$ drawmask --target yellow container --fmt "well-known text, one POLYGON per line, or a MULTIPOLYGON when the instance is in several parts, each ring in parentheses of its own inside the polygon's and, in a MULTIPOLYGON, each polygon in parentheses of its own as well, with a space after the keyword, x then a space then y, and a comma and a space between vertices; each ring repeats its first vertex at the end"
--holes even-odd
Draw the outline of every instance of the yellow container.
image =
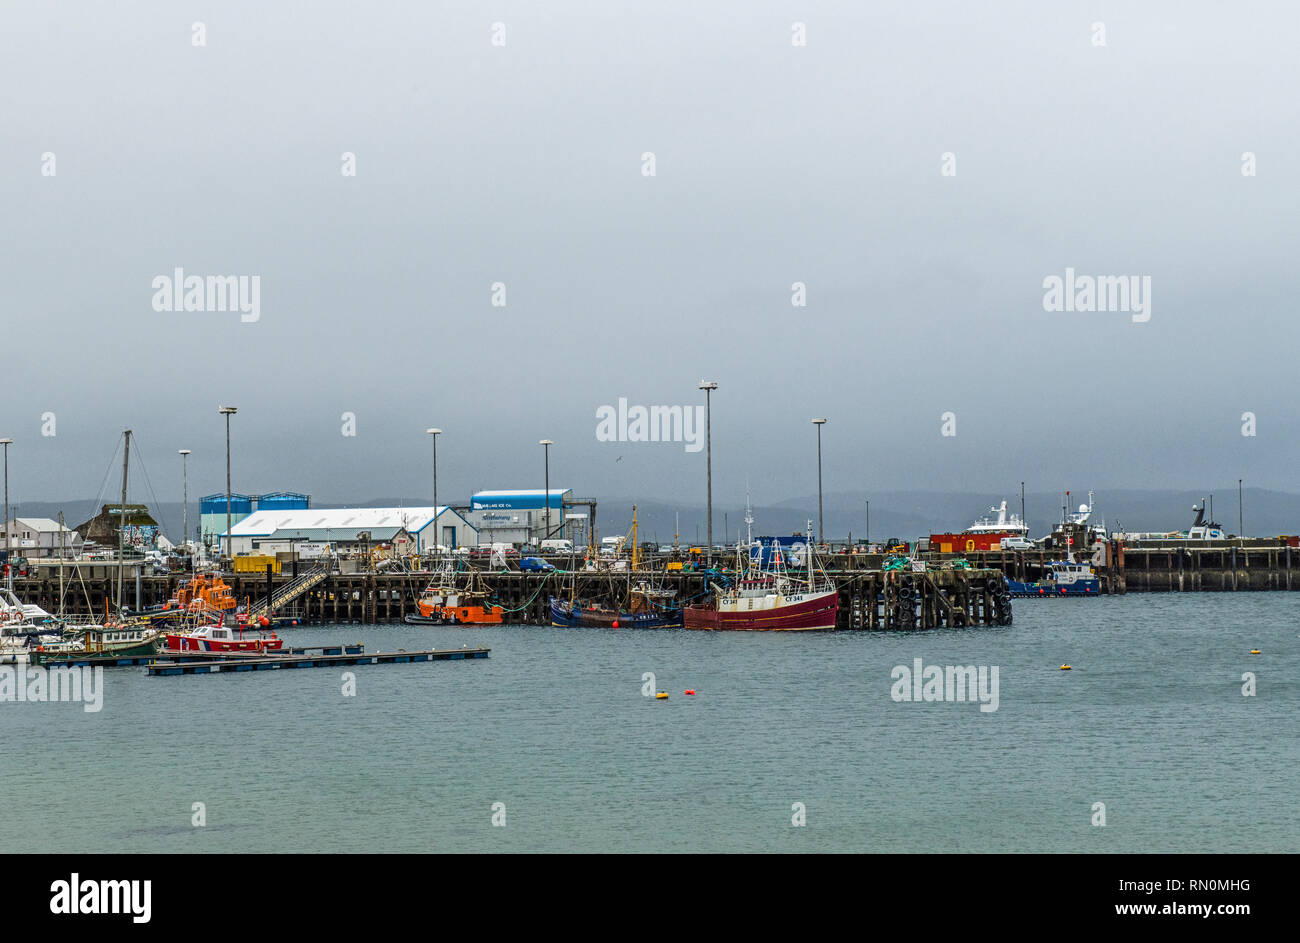
POLYGON ((234 572, 245 573, 265 573, 266 567, 270 565, 274 574, 279 574, 281 570, 281 563, 277 557, 268 555, 235 556, 233 563, 234 572))

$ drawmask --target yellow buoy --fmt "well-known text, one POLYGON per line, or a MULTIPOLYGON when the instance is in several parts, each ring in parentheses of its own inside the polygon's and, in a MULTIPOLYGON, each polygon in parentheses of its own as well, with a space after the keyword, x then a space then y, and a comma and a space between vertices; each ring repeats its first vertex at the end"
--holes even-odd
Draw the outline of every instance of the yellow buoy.
POLYGON ((1071 666, 1067 664, 1064 664, 1060 666, 1060 670, 1072 670, 1072 666, 1071 666))
POLYGON ((1250 651, 1250 654, 1255 655, 1261 654, 1261 651, 1257 649, 1250 651))
POLYGON ((665 692, 660 692, 656 694, 656 699, 666 699, 670 696, 665 692))

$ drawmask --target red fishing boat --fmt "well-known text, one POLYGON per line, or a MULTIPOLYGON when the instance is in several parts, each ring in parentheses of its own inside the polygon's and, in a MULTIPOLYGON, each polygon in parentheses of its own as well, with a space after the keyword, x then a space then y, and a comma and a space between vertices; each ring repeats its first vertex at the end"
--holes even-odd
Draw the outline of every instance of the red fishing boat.
POLYGON ((192 651, 238 653, 261 653, 281 650, 284 641, 273 633, 246 633, 243 627, 232 629, 220 624, 203 626, 190 631, 167 633, 165 646, 168 651, 192 651))
MULTIPOLYGON (((784 568, 779 544, 772 547, 772 569, 762 569, 754 564, 753 544, 740 561, 745 571, 733 587, 725 588, 713 585, 714 598, 704 605, 686 607, 683 612, 684 627, 688 629, 759 631, 800 631, 833 630, 836 626, 839 598, 838 591, 825 575, 817 572, 810 526, 804 552, 808 557, 806 575, 795 576, 784 568)), ((763 560, 760 548, 757 560, 763 560)), ((747 522, 753 520, 747 511, 747 522)))

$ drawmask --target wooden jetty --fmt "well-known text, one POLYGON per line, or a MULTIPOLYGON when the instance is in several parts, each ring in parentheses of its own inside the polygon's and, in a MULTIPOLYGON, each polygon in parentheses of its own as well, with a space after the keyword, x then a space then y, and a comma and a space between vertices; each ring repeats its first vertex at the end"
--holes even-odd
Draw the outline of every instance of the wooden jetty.
POLYGON ((163 659, 149 662, 145 668, 150 676, 162 676, 321 667, 407 663, 488 658, 490 648, 481 647, 472 649, 430 650, 365 653, 319 654, 289 654, 271 653, 254 656, 201 659, 163 659))
MULTIPOLYGON (((876 554, 872 561, 831 557, 835 566, 826 572, 839 591, 838 629, 872 629, 954 627, 1009 624, 1011 612, 1003 571, 987 566, 955 567, 951 561, 928 564, 924 572, 882 569, 883 558, 876 554)), ((406 615, 418 612, 416 602, 433 576, 428 573, 379 573, 299 575, 287 572, 277 575, 234 573, 225 577, 237 598, 253 607, 285 599, 285 588, 292 586, 298 594, 282 608, 262 611, 296 618, 300 625, 402 623, 406 615)), ((537 573, 480 571, 486 587, 504 609, 507 624, 550 624, 549 596, 568 596, 572 584, 580 598, 611 601, 616 588, 642 578, 676 591, 678 600, 688 604, 705 600, 711 594, 706 573, 657 569, 653 571, 592 571, 537 573)), ((33 576, 18 581, 19 598, 58 611, 58 579, 52 580, 40 566, 33 576)), ((102 612, 113 593, 113 573, 101 579, 88 578, 64 599, 66 608, 74 607, 89 595, 92 607, 102 612)), ((140 604, 146 607, 169 599, 183 573, 165 577, 140 577, 140 604)), ((568 564, 567 559, 553 558, 558 567, 568 564)))

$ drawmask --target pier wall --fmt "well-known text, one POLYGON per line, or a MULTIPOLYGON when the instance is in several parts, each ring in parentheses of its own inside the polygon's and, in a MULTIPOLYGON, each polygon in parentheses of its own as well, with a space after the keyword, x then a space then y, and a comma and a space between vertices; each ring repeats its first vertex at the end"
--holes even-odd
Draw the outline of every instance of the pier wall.
MULTIPOLYGON (((985 569, 938 569, 921 572, 854 569, 828 572, 840 595, 838 628, 851 629, 956 627, 1009 624, 1012 610, 1001 571, 985 569)), ((372 574, 333 574, 280 611, 307 624, 366 624, 401 623, 407 614, 417 614, 416 601, 432 577, 428 573, 380 573, 372 574)), ((550 623, 550 596, 568 597, 571 591, 580 599, 608 603, 624 593, 629 581, 628 572, 527 573, 482 571, 483 584, 506 610, 507 623, 550 623)), ((102 616, 111 609, 116 592, 116 575, 108 572, 65 582, 64 611, 70 614, 94 613, 102 616)), ((183 574, 168 576, 127 576, 123 582, 123 601, 130 606, 138 606, 147 607, 164 603, 173 595, 183 574)), ((680 571, 632 573, 632 581, 642 578, 675 590, 679 601, 689 604, 706 599, 710 591, 704 574, 680 571)), ((273 575, 232 574, 225 577, 238 600, 256 605, 293 579, 292 573, 273 575)), ((60 611, 58 577, 42 566, 31 576, 14 582, 19 597, 53 612, 60 611)))

